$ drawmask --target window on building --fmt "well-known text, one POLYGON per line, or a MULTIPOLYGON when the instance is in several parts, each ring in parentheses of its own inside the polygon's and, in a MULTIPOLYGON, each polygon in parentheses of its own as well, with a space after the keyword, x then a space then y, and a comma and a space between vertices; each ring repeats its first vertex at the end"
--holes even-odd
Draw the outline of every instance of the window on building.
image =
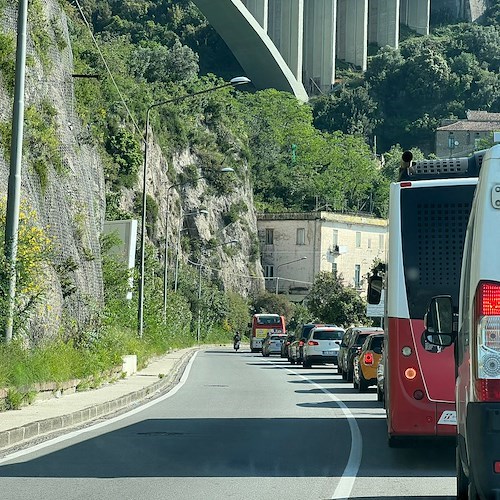
POLYGON ((305 228, 297 228, 296 239, 296 244, 299 245, 305 245, 305 228))
POLYGON ((359 288, 361 285, 361 266, 358 264, 355 265, 354 282, 355 288, 359 288))
POLYGON ((383 250, 384 248, 384 236, 385 235, 381 234, 379 236, 379 249, 383 250))
POLYGON ((356 232, 356 248, 360 248, 361 246, 361 232, 356 232))
POLYGON ((367 248, 370 249, 372 248, 371 243, 371 238, 368 238, 367 241, 367 248))
POLYGON ((333 239, 332 243, 334 247, 338 245, 338 230, 333 230, 333 239))
POLYGON ((268 278, 270 278, 274 277, 274 266, 272 265, 264 265, 264 276, 268 278))
POLYGON ((266 228, 266 230, 265 241, 267 245, 273 245, 274 243, 274 229, 270 228, 266 228))
POLYGON ((335 276, 337 276, 337 263, 333 262, 335 263, 332 263, 332 274, 335 276))

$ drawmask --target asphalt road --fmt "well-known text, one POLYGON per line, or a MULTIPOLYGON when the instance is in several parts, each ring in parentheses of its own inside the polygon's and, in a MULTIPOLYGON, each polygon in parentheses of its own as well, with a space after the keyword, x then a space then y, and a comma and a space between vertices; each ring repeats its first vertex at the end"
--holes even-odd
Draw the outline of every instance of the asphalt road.
POLYGON ((83 499, 288 499, 378 498, 382 499, 405 498, 448 499, 455 495, 454 449, 451 444, 427 442, 404 449, 389 449, 386 444, 385 414, 373 390, 366 394, 357 394, 350 383, 343 382, 333 366, 307 368, 295 367, 278 357, 267 358, 247 352, 212 350, 198 353, 189 366, 178 388, 172 393, 134 413, 121 416, 25 451, 8 461, 0 461, 0 500, 83 499))

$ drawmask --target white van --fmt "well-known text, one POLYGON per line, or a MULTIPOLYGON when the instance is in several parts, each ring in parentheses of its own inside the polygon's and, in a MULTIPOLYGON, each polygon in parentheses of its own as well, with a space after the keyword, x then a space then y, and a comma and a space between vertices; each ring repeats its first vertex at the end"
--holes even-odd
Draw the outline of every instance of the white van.
POLYGON ((483 499, 500 498, 500 144, 488 150, 483 160, 466 234, 462 266, 459 304, 453 304, 450 296, 433 297, 426 315, 426 337, 429 342, 444 347, 455 343, 456 376, 456 415, 450 414, 448 418, 457 420, 457 498, 483 499))

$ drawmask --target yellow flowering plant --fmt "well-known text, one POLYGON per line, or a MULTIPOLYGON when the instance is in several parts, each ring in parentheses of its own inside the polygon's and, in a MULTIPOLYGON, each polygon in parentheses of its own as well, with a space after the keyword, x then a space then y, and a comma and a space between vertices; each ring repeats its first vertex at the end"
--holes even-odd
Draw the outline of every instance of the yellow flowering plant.
MULTIPOLYGON (((52 250, 52 243, 45 229, 40 227, 36 211, 30 206, 26 200, 22 200, 20 208, 16 265, 16 306, 14 322, 18 327, 22 327, 36 304, 42 297, 47 285, 47 272, 52 250)), ((9 272, 4 252, 0 252, 0 306, 6 305, 8 299, 9 281, 9 272)), ((6 211, 6 199, 1 199, 0 204, 0 230, 5 239, 6 211)), ((0 307, 0 317, 5 318, 6 307, 0 307)))

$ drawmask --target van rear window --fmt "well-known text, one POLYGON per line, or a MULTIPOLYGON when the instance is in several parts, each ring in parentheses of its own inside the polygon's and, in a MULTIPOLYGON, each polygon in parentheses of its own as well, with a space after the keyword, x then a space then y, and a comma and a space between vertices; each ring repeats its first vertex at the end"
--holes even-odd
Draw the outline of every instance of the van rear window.
POLYGON ((359 334, 357 338, 355 343, 353 344, 358 347, 362 346, 368 335, 369 334, 359 334))

